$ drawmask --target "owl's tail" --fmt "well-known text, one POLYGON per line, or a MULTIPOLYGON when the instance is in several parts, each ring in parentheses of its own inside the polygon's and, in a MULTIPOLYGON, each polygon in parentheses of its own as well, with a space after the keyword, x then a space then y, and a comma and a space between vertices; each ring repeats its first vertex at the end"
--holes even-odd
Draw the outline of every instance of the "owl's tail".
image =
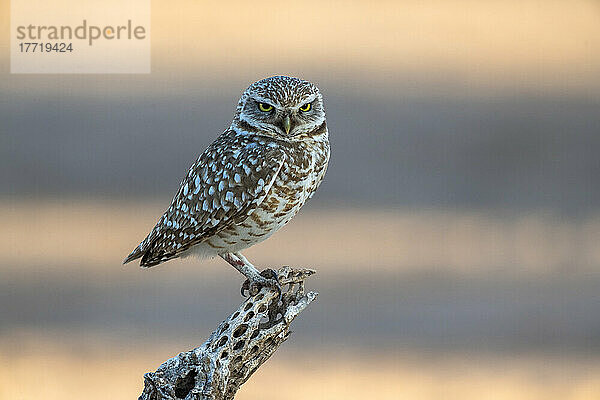
POLYGON ((124 259, 123 264, 126 264, 141 257, 140 266, 148 268, 177 257, 180 255, 175 252, 168 252, 163 249, 157 249, 154 242, 153 238, 148 238, 142 242, 124 259))
POLYGON ((126 264, 141 257, 140 266, 146 267, 145 266, 149 267, 156 264, 149 265, 145 265, 148 255, 151 251, 154 246, 154 243, 157 237, 157 227, 155 227, 139 245, 124 259, 123 264, 126 264))
POLYGON ((123 264, 126 264, 143 256, 144 255, 144 251, 142 249, 142 242, 123 260, 123 264))

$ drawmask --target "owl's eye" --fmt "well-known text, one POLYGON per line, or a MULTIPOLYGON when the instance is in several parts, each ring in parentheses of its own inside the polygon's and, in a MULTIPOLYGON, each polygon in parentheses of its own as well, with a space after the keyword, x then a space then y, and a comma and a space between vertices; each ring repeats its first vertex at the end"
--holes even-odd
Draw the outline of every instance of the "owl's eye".
POLYGON ((266 103, 259 103, 258 106, 260 111, 264 112, 268 112, 272 110, 273 108, 273 106, 266 103))
POLYGON ((299 110, 303 112, 308 112, 311 108, 312 107, 311 103, 307 103, 302 106, 299 107, 299 110))

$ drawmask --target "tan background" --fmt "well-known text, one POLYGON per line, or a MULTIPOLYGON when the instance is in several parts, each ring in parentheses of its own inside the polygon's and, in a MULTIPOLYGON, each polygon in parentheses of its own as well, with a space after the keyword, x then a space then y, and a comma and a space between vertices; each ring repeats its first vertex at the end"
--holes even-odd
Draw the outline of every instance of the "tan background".
POLYGON ((321 295, 295 323, 293 338, 241 389, 239 399, 289 398, 350 399, 600 399, 600 188, 598 154, 600 131, 600 5, 594 1, 263 2, 259 3, 182 1, 152 4, 152 73, 148 75, 10 75, 8 53, 9 3, 0 0, 0 241, 0 399, 131 399, 141 392, 143 373, 154 369, 167 357, 200 344, 239 301, 240 275, 221 261, 174 261, 146 271, 119 263, 157 221, 190 163, 228 124, 239 94, 251 81, 280 72, 316 81, 325 95, 333 152, 328 176, 315 198, 291 224, 269 240, 246 253, 257 265, 302 265, 319 270, 311 284, 321 295), (279 393, 263 390, 276 381, 279 393))

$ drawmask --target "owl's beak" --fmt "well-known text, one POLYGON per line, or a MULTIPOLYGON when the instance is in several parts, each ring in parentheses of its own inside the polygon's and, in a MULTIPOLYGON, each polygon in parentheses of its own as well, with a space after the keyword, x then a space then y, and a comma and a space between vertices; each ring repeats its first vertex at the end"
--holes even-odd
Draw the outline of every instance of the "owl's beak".
POLYGON ((291 128, 291 123, 290 116, 288 115, 286 115, 283 120, 283 122, 282 124, 286 134, 289 134, 289 132, 291 128))

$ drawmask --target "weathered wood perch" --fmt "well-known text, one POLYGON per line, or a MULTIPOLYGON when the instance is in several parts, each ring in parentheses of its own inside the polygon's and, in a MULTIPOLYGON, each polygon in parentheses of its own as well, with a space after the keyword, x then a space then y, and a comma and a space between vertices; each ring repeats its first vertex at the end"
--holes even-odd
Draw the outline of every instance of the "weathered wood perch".
POLYGON ((197 348, 180 354, 166 361, 154 372, 144 374, 144 390, 138 400, 184 399, 189 400, 224 400, 233 399, 238 390, 249 378, 278 348, 290 335, 289 327, 294 318, 316 298, 317 292, 304 293, 304 280, 315 272, 308 269, 293 269, 289 267, 284 267, 277 271, 283 292, 280 302, 276 290, 264 287, 254 296, 247 298, 235 312, 219 325, 204 344, 197 348))

